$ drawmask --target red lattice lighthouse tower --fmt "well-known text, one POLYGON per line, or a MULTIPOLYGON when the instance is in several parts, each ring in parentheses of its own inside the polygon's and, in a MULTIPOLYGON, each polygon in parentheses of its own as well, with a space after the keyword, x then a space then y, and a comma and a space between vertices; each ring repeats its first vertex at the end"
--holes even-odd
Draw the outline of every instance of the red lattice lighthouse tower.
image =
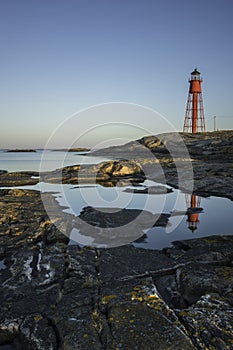
POLYGON ((189 133, 203 132, 205 131, 205 127, 204 110, 202 96, 202 91, 201 86, 202 80, 200 74, 196 68, 191 74, 191 77, 189 81, 190 84, 188 98, 186 108, 185 119, 184 123, 183 132, 191 132, 189 133))

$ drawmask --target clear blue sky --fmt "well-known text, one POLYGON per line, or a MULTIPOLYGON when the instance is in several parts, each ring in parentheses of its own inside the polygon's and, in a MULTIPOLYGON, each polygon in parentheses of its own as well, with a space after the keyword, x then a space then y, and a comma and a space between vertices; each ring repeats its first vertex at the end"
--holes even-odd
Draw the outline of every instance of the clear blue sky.
MULTIPOLYGON (((233 0, 198 0, 194 1, 180 0, 42 0, 3 0, 0 4, 0 116, 1 120, 0 137, 0 147, 42 147, 53 130, 65 119, 81 109, 97 104, 115 101, 129 102, 151 107, 165 116, 178 130, 182 130, 185 107, 187 97, 189 73, 196 67, 201 71, 203 79, 203 95, 206 119, 216 116, 233 116, 233 0)), ((233 128, 233 118, 217 118, 219 128, 233 128)), ((152 132, 159 132, 159 126, 152 123, 150 127, 152 132)), ((208 121, 209 128, 212 129, 212 121, 208 121)))

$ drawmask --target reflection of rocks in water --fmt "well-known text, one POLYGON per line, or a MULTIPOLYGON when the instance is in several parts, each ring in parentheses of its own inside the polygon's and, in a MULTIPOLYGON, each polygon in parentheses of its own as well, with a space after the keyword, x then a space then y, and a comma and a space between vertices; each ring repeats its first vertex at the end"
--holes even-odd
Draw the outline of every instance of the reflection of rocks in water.
POLYGON ((173 192, 173 190, 164 186, 160 185, 156 186, 152 186, 143 188, 141 189, 127 188, 123 191, 125 192, 139 194, 165 194, 173 192))
POLYGON ((134 209, 108 208, 99 208, 85 207, 77 219, 73 220, 73 227, 78 229, 81 235, 91 237, 95 241, 91 242, 93 246, 107 246, 109 247, 118 246, 132 242, 144 235, 143 231, 155 226, 167 226, 170 214, 152 214, 151 212, 142 210, 134 209))
POLYGON ((203 212, 203 208, 188 208, 186 213, 189 214, 199 213, 203 212))
POLYGON ((118 187, 135 186, 142 186, 139 184, 143 181, 140 177, 139 179, 133 178, 128 178, 120 179, 108 181, 99 181, 99 179, 96 183, 104 187, 118 187))
POLYGON ((121 226, 126 225, 137 218, 137 216, 143 211, 139 210, 135 209, 135 210, 130 209, 110 208, 101 208, 85 207, 79 216, 80 219, 85 221, 86 222, 90 225, 98 227, 107 228, 113 228, 121 226))
MULTIPOLYGON (((126 225, 136 219, 141 214, 140 218, 148 219, 148 226, 162 226, 166 226, 168 222, 169 214, 153 214, 148 211, 136 209, 116 208, 101 208, 85 207, 79 216, 79 218, 83 220, 89 224, 97 227, 108 228, 113 228, 121 226, 126 225)), ((138 222, 138 224, 144 224, 144 222, 138 222)))

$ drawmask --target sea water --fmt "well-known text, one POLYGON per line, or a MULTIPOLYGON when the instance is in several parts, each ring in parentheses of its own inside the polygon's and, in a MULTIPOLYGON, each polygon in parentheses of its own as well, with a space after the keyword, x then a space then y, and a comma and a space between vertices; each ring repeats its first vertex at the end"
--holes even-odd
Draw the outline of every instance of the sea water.
POLYGON ((8 152, 5 150, 0 150, 0 170, 7 170, 8 172, 27 171, 33 171, 38 172, 41 167, 43 171, 48 171, 57 169, 65 166, 79 164, 90 164, 99 163, 107 158, 85 156, 85 152, 70 152, 47 150, 38 150, 35 152, 8 152))

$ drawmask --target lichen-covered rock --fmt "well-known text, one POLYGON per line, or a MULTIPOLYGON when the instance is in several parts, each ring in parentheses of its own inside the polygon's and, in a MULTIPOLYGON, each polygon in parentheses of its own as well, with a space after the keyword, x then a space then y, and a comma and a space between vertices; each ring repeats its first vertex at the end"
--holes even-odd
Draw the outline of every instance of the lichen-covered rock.
POLYGON ((225 298, 216 294, 208 294, 202 296, 195 304, 190 307, 179 312, 179 318, 184 325, 197 349, 203 350, 210 349, 210 350, 227 349, 231 350, 233 347, 233 310, 232 306, 228 304, 225 298))
POLYGON ((151 278, 147 278, 139 281, 129 281, 114 290, 116 294, 106 295, 102 297, 102 303, 106 314, 111 336, 107 344, 107 349, 177 349, 190 350, 195 348, 186 333, 185 329, 178 319, 173 310, 168 307, 158 293, 154 284, 151 278))

